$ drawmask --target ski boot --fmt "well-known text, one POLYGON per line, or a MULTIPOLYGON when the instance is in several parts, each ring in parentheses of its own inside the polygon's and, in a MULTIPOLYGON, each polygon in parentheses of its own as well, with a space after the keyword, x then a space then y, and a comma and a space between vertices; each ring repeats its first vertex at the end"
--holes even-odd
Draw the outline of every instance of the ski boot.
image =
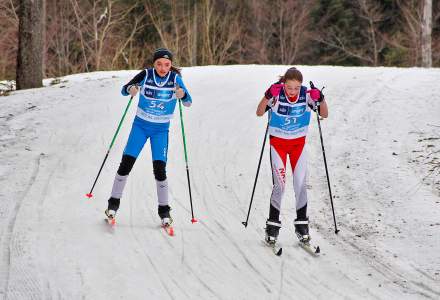
POLYGON ((171 209, 169 205, 163 205, 165 206, 160 205, 158 207, 158 211, 159 217, 160 217, 162 222, 162 226, 169 226, 171 225, 173 221, 170 215, 170 211, 171 209))
POLYGON ((265 238, 265 242, 270 245, 274 245, 276 243, 279 233, 279 231, 281 227, 281 223, 282 222, 278 221, 267 219, 266 224, 266 228, 265 230, 266 234, 265 238))
POLYGON ((111 197, 108 201, 108 208, 105 210, 105 214, 107 218, 107 222, 111 225, 114 226, 116 223, 116 214, 120 204, 120 199, 115 198, 111 197))
POLYGON ((173 236, 174 236, 174 230, 172 225, 171 225, 173 221, 170 215, 170 210, 171 210, 170 206, 166 205, 165 206, 159 205, 158 208, 158 212, 159 216, 161 219, 161 227, 165 230, 168 235, 173 236))
POLYGON ((308 243, 311 239, 310 235, 309 234, 309 222, 308 218, 304 218, 306 219, 295 219, 294 224, 295 228, 295 232, 300 242, 304 243, 308 243))

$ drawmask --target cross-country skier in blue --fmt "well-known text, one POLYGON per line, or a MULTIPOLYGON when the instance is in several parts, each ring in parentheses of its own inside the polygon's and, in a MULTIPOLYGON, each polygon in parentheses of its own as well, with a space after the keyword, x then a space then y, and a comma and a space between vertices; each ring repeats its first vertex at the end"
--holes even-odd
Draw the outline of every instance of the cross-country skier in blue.
POLYGON ((138 107, 120 165, 115 178, 111 194, 105 214, 110 220, 114 218, 119 207, 124 188, 129 174, 138 156, 147 140, 150 139, 153 164, 153 172, 156 180, 158 203, 158 213, 164 226, 170 225, 172 221, 168 197, 168 185, 166 171, 170 120, 173 116, 176 104, 177 98, 182 100, 183 105, 188 107, 192 104, 192 99, 181 78, 180 70, 172 65, 173 55, 168 49, 160 48, 153 53, 153 67, 142 71, 122 87, 122 95, 126 96, 130 95, 134 97, 140 91, 138 107))

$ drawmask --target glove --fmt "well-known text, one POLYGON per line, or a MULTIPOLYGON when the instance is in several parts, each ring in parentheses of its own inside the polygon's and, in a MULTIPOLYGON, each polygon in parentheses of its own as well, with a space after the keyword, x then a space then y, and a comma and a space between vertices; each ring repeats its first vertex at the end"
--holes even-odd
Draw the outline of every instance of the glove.
POLYGON ((272 84, 269 89, 265 92, 265 97, 268 99, 270 99, 279 95, 282 88, 283 88, 283 84, 272 84))
POLYGON ((175 92, 176 98, 181 99, 185 97, 185 92, 177 83, 176 85, 175 92))
POLYGON ((139 89, 137 85, 132 85, 128 87, 127 90, 129 94, 133 97, 136 96, 137 93, 139 89))
POLYGON ((307 91, 307 93, 309 93, 312 100, 316 102, 322 102, 324 100, 324 96, 323 94, 320 90, 316 88, 312 88, 312 89, 307 91))

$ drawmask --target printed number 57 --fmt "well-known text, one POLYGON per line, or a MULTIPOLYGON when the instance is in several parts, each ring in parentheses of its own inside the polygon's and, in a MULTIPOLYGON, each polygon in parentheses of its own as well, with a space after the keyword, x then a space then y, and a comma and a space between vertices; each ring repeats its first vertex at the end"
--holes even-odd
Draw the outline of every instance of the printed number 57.
POLYGON ((286 118, 284 125, 287 126, 285 125, 290 125, 291 123, 295 124, 297 120, 296 118, 286 118))

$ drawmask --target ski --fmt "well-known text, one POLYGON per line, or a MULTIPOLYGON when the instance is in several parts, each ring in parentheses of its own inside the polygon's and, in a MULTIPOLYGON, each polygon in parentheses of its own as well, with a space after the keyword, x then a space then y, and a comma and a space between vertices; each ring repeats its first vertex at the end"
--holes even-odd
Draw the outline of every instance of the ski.
POLYGON ((166 235, 173 236, 174 236, 174 230, 173 226, 172 226, 168 224, 164 224, 166 225, 161 225, 161 228, 165 229, 163 230, 168 234, 166 235))
POLYGON ((269 247, 276 256, 281 256, 282 254, 282 247, 278 245, 275 243, 269 243, 264 240, 263 239, 263 244, 267 247, 269 247))
POLYGON ((299 244, 301 248, 303 248, 307 252, 315 256, 318 256, 320 253, 320 248, 319 246, 315 246, 310 243, 310 241, 299 241, 299 244))
POLYGON ((310 243, 310 239, 311 240, 309 235, 304 236, 297 232, 295 232, 299 240, 299 243, 300 247, 307 251, 309 253, 315 256, 317 256, 320 252, 320 247, 318 246, 316 246, 310 243))
POLYGON ((116 219, 114 218, 104 218, 104 221, 106 225, 104 225, 108 228, 109 232, 113 233, 115 231, 116 223, 116 219))

